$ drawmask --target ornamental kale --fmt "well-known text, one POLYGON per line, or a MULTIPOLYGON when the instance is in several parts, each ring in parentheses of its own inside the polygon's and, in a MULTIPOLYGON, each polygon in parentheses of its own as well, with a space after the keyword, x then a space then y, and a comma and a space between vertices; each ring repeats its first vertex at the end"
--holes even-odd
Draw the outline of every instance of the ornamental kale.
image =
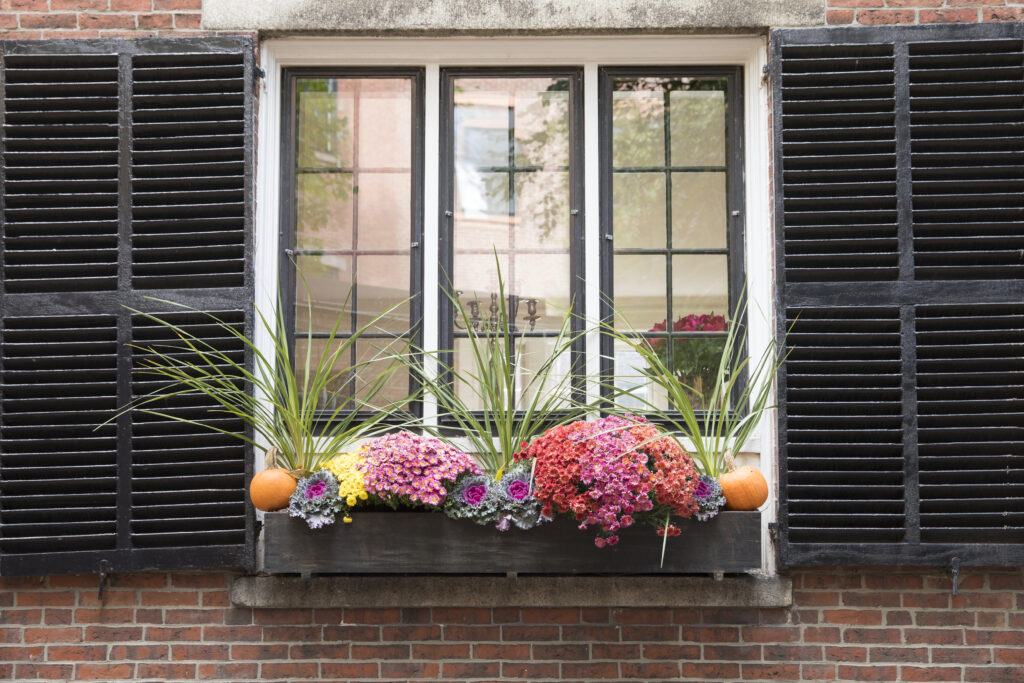
POLYGON ((291 495, 288 510, 290 516, 304 519, 311 529, 317 529, 333 523, 342 506, 338 496, 338 480, 332 473, 326 470, 320 470, 300 480, 297 484, 295 492, 291 495))
POLYGON ((493 524, 502 532, 514 525, 522 529, 528 529, 546 520, 541 514, 541 504, 532 494, 530 481, 532 477, 528 463, 518 463, 509 467, 498 481, 488 476, 467 472, 459 477, 446 501, 444 509, 447 515, 455 519, 469 519, 479 524, 493 524))
POLYGON ((721 485, 715 478, 702 474, 699 478, 699 482, 694 492, 694 496, 696 500, 698 509, 695 516, 700 521, 706 521, 716 516, 726 502, 721 485))

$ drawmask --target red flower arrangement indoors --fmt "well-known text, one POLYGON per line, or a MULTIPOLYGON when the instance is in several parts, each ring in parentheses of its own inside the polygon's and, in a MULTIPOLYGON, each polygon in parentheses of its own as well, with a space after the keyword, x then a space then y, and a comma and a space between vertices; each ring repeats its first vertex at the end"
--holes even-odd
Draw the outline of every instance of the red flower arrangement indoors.
POLYGON ((542 503, 544 516, 560 513, 573 513, 581 530, 593 526, 601 527, 594 544, 600 547, 619 543, 618 531, 639 522, 657 526, 659 535, 677 536, 681 531, 669 521, 672 515, 689 518, 698 510, 694 495, 699 479, 692 460, 674 440, 664 435, 641 418, 625 418, 613 416, 589 422, 581 421, 553 428, 523 447, 515 456, 517 460, 534 459, 535 497, 542 503))

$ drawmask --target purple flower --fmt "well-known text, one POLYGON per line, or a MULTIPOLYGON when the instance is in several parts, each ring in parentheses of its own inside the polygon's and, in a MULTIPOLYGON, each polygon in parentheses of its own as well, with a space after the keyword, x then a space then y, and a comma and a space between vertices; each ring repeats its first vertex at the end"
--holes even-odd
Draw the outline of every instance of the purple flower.
POLYGON ((305 493, 307 499, 313 499, 322 497, 326 491, 327 485, 324 481, 320 480, 313 483, 307 487, 305 493))
POLYGON ((506 489, 507 494, 512 498, 518 501, 521 501, 529 495, 529 485, 525 482, 521 480, 513 480, 506 489))
POLYGON ((695 497, 702 500, 707 498, 712 492, 711 486, 706 482, 704 478, 701 478, 694 492, 695 497))
POLYGON ((468 486, 464 491, 462 497, 464 502, 473 506, 478 506, 487 495, 487 487, 481 483, 476 485, 468 486))

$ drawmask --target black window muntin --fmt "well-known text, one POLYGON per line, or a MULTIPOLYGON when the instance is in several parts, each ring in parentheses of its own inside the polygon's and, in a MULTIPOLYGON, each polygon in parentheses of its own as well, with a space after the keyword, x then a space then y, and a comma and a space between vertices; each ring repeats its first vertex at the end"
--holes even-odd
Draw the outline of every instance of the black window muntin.
MULTIPOLYGON (((370 332, 362 334, 360 339, 407 340, 416 348, 422 346, 423 296, 423 243, 424 95, 425 69, 412 67, 360 67, 356 68, 292 68, 283 70, 282 110, 280 226, 279 291, 284 310, 286 328, 289 332, 290 353, 294 359, 295 343, 296 257, 300 253, 295 247, 298 205, 296 201, 297 183, 296 150, 297 146, 296 85, 300 78, 367 79, 377 78, 392 79, 409 78, 412 86, 411 174, 412 184, 410 194, 410 326, 406 333, 370 332)), ((416 399, 407 408, 415 416, 422 416, 422 402, 416 399)), ((409 376, 409 395, 416 395, 420 386, 413 375, 409 376)), ((328 334, 312 332, 313 338, 324 338, 328 334)), ((316 254, 315 250, 302 250, 303 254, 316 254)), ((338 338, 349 336, 339 332, 338 338)), ((364 411, 368 417, 371 411, 364 411)))
MULTIPOLYGON (((600 195, 600 244, 601 294, 600 315, 603 324, 614 324, 614 257, 617 253, 636 254, 657 254, 666 256, 666 313, 672 297, 672 255, 681 254, 724 253, 727 257, 730 314, 734 310, 745 283, 744 235, 745 215, 743 127, 744 105, 742 67, 699 67, 639 66, 635 67, 603 67, 599 69, 598 84, 600 195), (613 208, 612 104, 613 80, 622 78, 674 78, 721 79, 726 81, 726 158, 727 243, 725 249, 689 249, 672 245, 672 249, 648 249, 644 248, 616 250, 614 243, 613 208)), ((600 345, 600 371, 604 384, 602 396, 610 395, 610 384, 614 379, 614 355, 613 340, 602 334, 600 345)), ((666 165, 664 169, 669 181, 672 172, 688 169, 670 166, 670 151, 666 149, 666 165)), ((673 334, 666 329, 665 333, 642 333, 644 337, 678 338, 686 335, 673 334)), ((669 114, 666 106, 665 134, 666 148, 671 147, 669 114)), ((671 185, 666 186, 666 211, 671 212, 671 185)), ((667 214, 667 231, 671 232, 671 214, 667 214)), ((746 350, 745 345, 736 352, 742 355, 746 350)))
MULTIPOLYGON (((519 77, 546 77, 567 79, 569 84, 569 131, 570 245, 569 250, 572 311, 571 332, 576 335, 583 331, 585 317, 584 183, 583 71, 577 67, 459 67, 442 69, 440 94, 439 215, 439 254, 438 277, 439 299, 439 347, 442 351, 441 361, 450 368, 454 359, 454 345, 456 337, 467 338, 468 333, 455 333, 455 308, 451 300, 454 266, 454 215, 455 211, 454 154, 455 137, 454 86, 456 78, 473 77, 514 78, 519 77)), ((584 340, 581 336, 573 344, 570 363, 575 400, 582 401, 584 396, 584 379, 581 374, 585 350, 584 340)), ((555 331, 517 331, 515 337, 543 338, 557 336, 555 331)))

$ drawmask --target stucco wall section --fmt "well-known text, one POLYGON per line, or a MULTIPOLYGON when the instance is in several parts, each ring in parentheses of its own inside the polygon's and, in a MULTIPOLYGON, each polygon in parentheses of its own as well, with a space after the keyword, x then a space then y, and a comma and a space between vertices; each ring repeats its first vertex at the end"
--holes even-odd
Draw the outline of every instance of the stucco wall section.
POLYGON ((680 29, 728 29, 757 27, 816 26, 825 24, 826 0, 575 0, 351 0, 204 0, 202 8, 202 26, 207 29, 283 31, 420 32, 452 33, 466 31, 489 32, 656 31, 680 29))

